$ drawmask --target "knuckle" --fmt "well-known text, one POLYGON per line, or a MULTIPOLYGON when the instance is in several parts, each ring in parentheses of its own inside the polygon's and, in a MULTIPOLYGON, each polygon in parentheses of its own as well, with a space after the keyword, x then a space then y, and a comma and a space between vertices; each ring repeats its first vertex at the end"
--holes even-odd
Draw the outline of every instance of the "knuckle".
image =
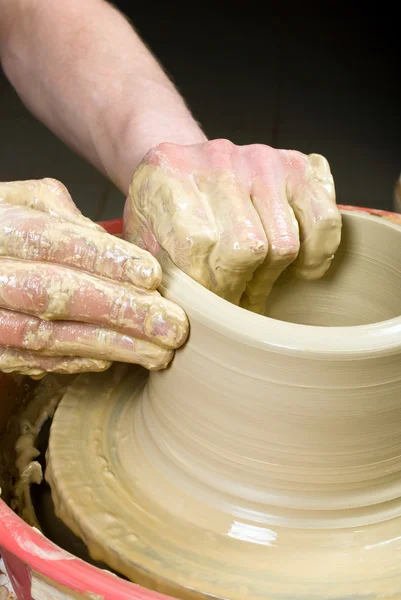
MULTIPOLYGON (((145 155, 142 160, 142 165, 147 165, 145 164, 151 165, 156 167, 161 165, 165 157, 165 153, 163 149, 164 144, 159 144, 159 145, 149 150, 145 155)), ((134 178, 139 174, 139 169, 138 169, 134 174, 134 178)))
POLYGON ((158 144, 149 152, 159 155, 161 154, 168 155, 176 146, 177 145, 169 142, 168 142, 162 142, 158 144))
POLYGON ((50 177, 44 177, 46 178, 39 179, 38 182, 44 184, 45 186, 52 187, 59 187, 63 188, 64 186, 60 181, 54 178, 50 177))
POLYGON ((289 239, 287 235, 284 237, 280 238, 270 245, 269 258, 270 262, 278 265, 281 264, 289 264, 294 261, 297 257, 299 253, 301 245, 299 238, 293 238, 289 239))
POLYGON ((307 156, 303 153, 297 150, 281 150, 282 153, 290 160, 294 163, 296 164, 303 165, 307 160, 307 156))
POLYGON ((277 150, 267 145, 263 144, 252 144, 247 146, 246 147, 246 153, 252 164, 267 164, 271 163, 273 159, 277 154, 277 150))
POLYGON ((206 253, 213 248, 217 241, 217 237, 216 233, 212 230, 208 228, 204 228, 196 231, 185 232, 185 243, 188 247, 190 251, 195 252, 201 251, 202 253, 206 253))
POLYGON ((267 245, 265 240, 253 236, 241 242, 233 242, 232 251, 226 253, 226 258, 225 263, 233 266, 244 267, 261 264, 267 256, 267 245))
POLYGON ((161 142, 154 147, 149 150, 143 159, 143 163, 152 165, 153 166, 163 166, 169 159, 171 155, 175 153, 177 149, 177 145, 169 142, 161 142))
POLYGON ((57 196, 69 196, 67 189, 63 183, 56 179, 47 177, 40 180, 38 180, 38 184, 43 186, 51 193, 57 196))
POLYGON ((214 231, 208 229, 188 230, 179 226, 174 229, 174 235, 159 240, 161 247, 168 252, 170 257, 177 266, 185 272, 193 274, 200 265, 204 263, 212 252, 217 242, 217 237, 214 231))
POLYGON ((292 150, 279 150, 280 154, 285 163, 288 168, 298 173, 303 173, 307 167, 308 161, 308 157, 300 151, 292 150))
POLYGON ((218 138, 220 139, 216 139, 206 142, 206 148, 211 151, 224 153, 225 152, 232 152, 232 151, 235 147, 235 146, 230 140, 223 138, 218 138))
POLYGON ((337 229, 341 228, 342 223, 342 219, 341 214, 338 208, 335 206, 333 207, 329 207, 321 214, 317 220, 316 225, 317 229, 328 231, 337 229))
POLYGON ((219 169, 228 170, 232 170, 233 167, 232 162, 232 156, 235 151, 237 147, 230 141, 226 139, 214 139, 216 140, 209 141, 205 143, 204 148, 206 155, 213 165, 219 169))
POLYGON ((330 166, 328 160, 324 156, 319 154, 314 153, 308 155, 308 160, 315 178, 322 181, 326 181, 327 180, 332 181, 332 176, 330 166))

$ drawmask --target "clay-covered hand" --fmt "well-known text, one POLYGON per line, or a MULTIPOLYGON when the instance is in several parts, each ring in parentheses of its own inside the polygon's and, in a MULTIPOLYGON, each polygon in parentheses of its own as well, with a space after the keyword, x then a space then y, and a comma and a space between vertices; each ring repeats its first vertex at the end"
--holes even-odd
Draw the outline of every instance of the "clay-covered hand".
POLYGON ((277 150, 265 145, 237 146, 226 140, 215 140, 196 145, 186 146, 164 143, 149 151, 135 172, 125 210, 125 238, 154 254, 162 247, 178 267, 204 286, 228 300, 256 312, 262 313, 269 293, 275 281, 290 264, 300 278, 317 279, 324 275, 340 243, 341 229, 341 215, 336 205, 334 183, 328 162, 323 156, 315 154, 307 156, 297 151, 277 150))
POLYGON ((170 362, 174 350, 184 342, 188 331, 188 322, 183 310, 160 296, 156 290, 161 280, 161 267, 151 254, 111 235, 82 215, 61 183, 52 179, 0 183, 0 370, 40 376, 47 372, 71 373, 104 370, 113 361, 138 363, 150 369, 164 368, 170 362))

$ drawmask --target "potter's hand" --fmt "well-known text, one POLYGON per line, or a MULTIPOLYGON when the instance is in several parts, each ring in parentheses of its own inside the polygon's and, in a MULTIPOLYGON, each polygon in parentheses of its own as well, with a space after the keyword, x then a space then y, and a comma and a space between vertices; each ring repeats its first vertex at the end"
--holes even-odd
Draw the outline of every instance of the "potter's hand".
POLYGON ((57 181, 50 179, 34 181, 0 183, 0 371, 15 371, 37 376, 49 371, 69 373, 103 370, 113 361, 137 363, 151 369, 163 368, 171 360, 174 349, 182 344, 186 337, 188 328, 186 316, 179 307, 164 299, 155 291, 161 280, 161 269, 156 260, 148 253, 108 234, 100 227, 84 217, 75 206, 65 187, 57 181))
POLYGON ((265 145, 237 146, 226 140, 216 140, 190 146, 183 146, 165 143, 149 151, 134 174, 125 211, 125 238, 154 254, 161 247, 167 251, 176 265, 201 284, 230 301, 256 312, 263 312, 267 297, 274 283, 283 270, 291 264, 300 278, 317 279, 324 275, 340 242, 341 220, 335 201, 334 185, 328 162, 324 157, 314 154, 307 156, 295 151, 277 150, 265 145))

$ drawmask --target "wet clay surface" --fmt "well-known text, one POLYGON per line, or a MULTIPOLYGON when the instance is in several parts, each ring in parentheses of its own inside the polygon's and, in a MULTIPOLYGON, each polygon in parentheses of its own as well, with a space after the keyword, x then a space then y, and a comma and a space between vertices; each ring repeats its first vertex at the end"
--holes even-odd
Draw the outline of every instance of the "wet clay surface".
POLYGON ((401 232, 396 226, 369 217, 344 215, 342 245, 323 281, 296 283, 285 276, 270 298, 268 318, 245 311, 211 294, 175 268, 166 257, 159 257, 165 274, 162 293, 186 309, 191 323, 190 338, 166 371, 149 373, 138 367, 116 367, 104 373, 79 376, 62 399, 54 416, 47 457, 47 473, 58 517, 85 542, 93 559, 100 560, 134 581, 181 598, 202 598, 208 595, 235 600, 247 598, 332 599, 354 595, 362 598, 395 597, 401 592, 401 458, 399 433, 401 421, 400 322, 401 306, 401 232))

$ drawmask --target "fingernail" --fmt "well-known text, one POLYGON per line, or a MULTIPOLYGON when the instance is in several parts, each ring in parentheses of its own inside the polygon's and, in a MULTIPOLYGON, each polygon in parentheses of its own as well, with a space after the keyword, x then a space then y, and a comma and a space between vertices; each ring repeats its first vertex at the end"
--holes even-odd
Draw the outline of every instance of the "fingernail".
POLYGON ((166 368, 171 361, 174 355, 174 351, 164 349, 159 346, 146 341, 137 339, 134 345, 136 354, 141 365, 150 370, 157 370, 166 368))
POLYGON ((161 268, 156 259, 149 255, 149 257, 144 257, 129 259, 126 264, 125 269, 125 274, 126 280, 135 285, 147 289, 151 289, 153 290, 158 288, 162 279, 162 273, 161 268))
POLYGON ((150 308, 146 319, 144 328, 146 333, 154 343, 158 344, 167 348, 174 349, 179 347, 185 342, 188 335, 189 325, 185 312, 178 306, 168 300, 164 300, 163 304, 150 308))

